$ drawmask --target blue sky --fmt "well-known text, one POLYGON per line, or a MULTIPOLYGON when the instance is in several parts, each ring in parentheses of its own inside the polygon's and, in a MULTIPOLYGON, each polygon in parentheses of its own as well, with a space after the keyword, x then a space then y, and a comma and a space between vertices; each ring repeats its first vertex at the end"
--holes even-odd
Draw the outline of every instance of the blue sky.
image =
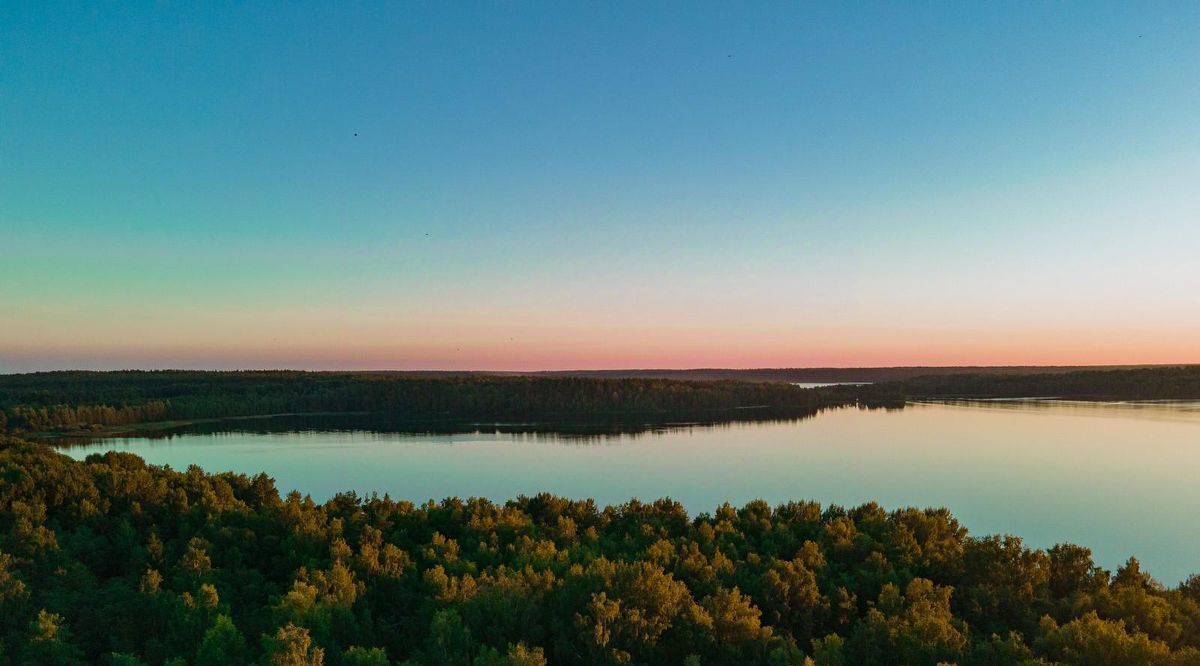
POLYGON ((1200 5, 1185 3, 740 4, 676 3, 69 4, 7 2, 0 6, 0 305, 11 321, 0 329, 0 371, 61 367, 571 367, 1146 362, 1200 361, 1200 272, 1192 266, 1200 231, 1200 5))

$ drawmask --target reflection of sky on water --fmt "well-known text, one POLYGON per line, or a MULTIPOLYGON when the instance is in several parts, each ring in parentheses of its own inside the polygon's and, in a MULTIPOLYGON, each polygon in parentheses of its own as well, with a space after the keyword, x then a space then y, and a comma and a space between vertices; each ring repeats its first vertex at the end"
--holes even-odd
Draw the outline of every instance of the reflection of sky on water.
POLYGON ((774 503, 800 498, 851 505, 874 499, 886 507, 947 506, 975 534, 1008 532, 1042 548, 1066 540, 1094 548, 1099 563, 1112 569, 1131 554, 1140 558, 1151 572, 1171 584, 1200 569, 1200 488, 1194 472, 1200 468, 1200 403, 1116 403, 993 401, 985 403, 918 403, 899 411, 836 409, 802 421, 682 427, 631 435, 581 439, 536 433, 503 433, 490 429, 460 434, 407 434, 355 431, 181 435, 170 439, 115 439, 65 450, 74 457, 111 449, 135 451, 149 462, 181 469, 196 463, 209 471, 269 472, 283 492, 295 488, 321 499, 348 488, 418 501, 449 496, 480 496, 498 500, 542 491, 609 504, 671 496, 693 512, 711 511, 725 500, 737 504, 760 497, 774 503))
POLYGON ((985 409, 1019 411, 1027 413, 1042 413, 1057 416, 1069 415, 1087 417, 1179 420, 1194 423, 1200 420, 1200 400, 1158 400, 1101 402, 1044 398, 997 398, 991 399, 927 401, 914 403, 914 405, 941 405, 972 409, 985 409))

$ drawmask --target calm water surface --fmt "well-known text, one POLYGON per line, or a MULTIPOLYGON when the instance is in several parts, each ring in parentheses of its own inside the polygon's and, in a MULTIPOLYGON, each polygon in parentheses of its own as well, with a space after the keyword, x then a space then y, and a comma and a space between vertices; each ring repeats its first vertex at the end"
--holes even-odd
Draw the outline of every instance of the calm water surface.
POLYGON ((678 428, 631 435, 586 438, 494 432, 442 435, 337 431, 193 434, 163 439, 129 438, 104 440, 62 449, 75 458, 106 450, 130 450, 152 463, 183 469, 195 463, 209 471, 268 472, 282 491, 297 489, 320 500, 347 489, 413 500, 476 496, 499 500, 543 491, 610 504, 670 496, 695 513, 713 510, 725 500, 738 505, 759 497, 773 503, 804 498, 850 506, 874 499, 888 508, 946 506, 975 534, 1010 533, 1039 548, 1068 541, 1091 547, 1099 564, 1112 569, 1133 554, 1161 581, 1172 585, 1200 568, 1200 403, 1080 403, 1033 401, 1002 401, 953 404, 914 404, 896 411, 839 409, 800 421, 678 428))

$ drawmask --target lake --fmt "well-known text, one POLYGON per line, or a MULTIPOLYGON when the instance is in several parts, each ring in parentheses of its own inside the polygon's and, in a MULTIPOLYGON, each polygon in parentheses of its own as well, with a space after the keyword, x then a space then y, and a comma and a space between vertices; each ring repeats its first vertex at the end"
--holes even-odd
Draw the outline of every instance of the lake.
MULTIPOLYGON (((106 450, 130 451, 150 462, 182 470, 195 463, 208 471, 268 472, 283 493, 294 488, 321 501, 340 491, 376 492, 419 502, 432 498, 482 496, 498 501, 542 491, 611 504, 670 496, 694 513, 710 512, 725 501, 738 505, 759 497, 774 504, 802 498, 851 506, 875 499, 886 508, 945 506, 974 534, 1009 533, 1038 548, 1069 541, 1092 548, 1098 564, 1113 570, 1131 554, 1169 586, 1200 570, 1200 402, 1102 403, 1007 401, 911 404, 900 410, 835 409, 801 420, 660 428, 640 433, 579 437, 488 426, 451 434, 376 432, 343 420, 332 431, 279 423, 284 432, 222 432, 181 434, 166 438, 114 438, 60 448, 75 459, 106 450)), ((233 421, 220 427, 244 428, 233 421)))

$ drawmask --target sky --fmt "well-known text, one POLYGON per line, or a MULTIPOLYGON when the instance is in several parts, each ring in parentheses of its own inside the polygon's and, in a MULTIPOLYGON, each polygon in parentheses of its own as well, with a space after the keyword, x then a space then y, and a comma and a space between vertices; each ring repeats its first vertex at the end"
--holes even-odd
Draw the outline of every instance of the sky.
POLYGON ((0 372, 72 368, 343 368, 528 370, 584 368, 1166 363, 1200 362, 1200 3, 1149 2, 835 3, 584 2, 402 3, 66 3, 0 2, 0 372))

